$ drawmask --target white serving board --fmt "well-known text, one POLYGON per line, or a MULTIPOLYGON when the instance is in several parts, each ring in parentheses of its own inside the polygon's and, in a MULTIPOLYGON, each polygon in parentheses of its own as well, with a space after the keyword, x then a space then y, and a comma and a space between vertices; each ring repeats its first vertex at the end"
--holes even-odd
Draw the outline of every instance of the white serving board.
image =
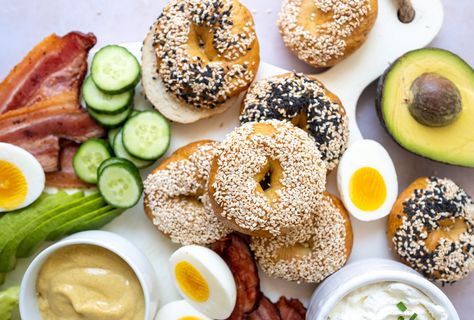
MULTIPOLYGON (((412 0, 417 13, 414 21, 409 24, 402 24, 397 17, 396 0, 379 0, 379 15, 375 26, 365 44, 351 56, 336 66, 318 76, 328 88, 340 97, 349 116, 351 133, 350 142, 362 138, 356 122, 356 108, 357 102, 364 88, 379 76, 392 61, 405 52, 428 45, 442 27, 443 12, 440 0, 412 0)), ((141 201, 136 207, 128 210, 121 216, 108 225, 104 229, 120 234, 130 240, 146 254, 154 266, 158 277, 160 292, 160 305, 180 298, 172 282, 168 268, 168 258, 178 247, 158 232, 145 216, 141 201)), ((168 155, 181 146, 194 141, 207 138, 221 140, 238 125, 238 107, 235 107, 220 115, 191 124, 172 124, 172 140, 168 155)), ((385 220, 370 223, 353 220, 355 240, 354 247, 350 262, 369 257, 391 258, 385 235, 385 220)), ((273 301, 282 295, 301 299, 306 304, 316 286, 305 284, 298 284, 280 280, 271 279, 260 272, 262 289, 273 301)), ((28 265, 32 258, 20 260, 16 269, 8 275, 5 287, 19 283, 28 265)), ((259 79, 283 73, 287 71, 265 63, 261 63, 258 76, 259 79)), ((141 42, 124 44, 138 57, 140 56, 141 42)), ((146 103, 139 85, 135 99, 138 106, 146 103)), ((337 194, 335 187, 335 173, 328 178, 328 189, 337 194)), ((142 177, 146 177, 151 168, 142 172, 142 177)))

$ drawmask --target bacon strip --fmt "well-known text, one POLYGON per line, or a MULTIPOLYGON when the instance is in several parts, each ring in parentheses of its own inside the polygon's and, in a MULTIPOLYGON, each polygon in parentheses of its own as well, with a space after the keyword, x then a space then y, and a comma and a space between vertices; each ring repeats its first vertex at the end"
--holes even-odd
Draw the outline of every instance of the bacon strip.
POLYGON ((79 105, 79 99, 78 92, 87 71, 87 59, 88 51, 96 44, 96 38, 92 33, 84 34, 77 32, 71 32, 62 37, 53 34, 49 36, 32 49, 24 59, 9 74, 0 85, 0 114, 7 112, 7 111, 32 105, 35 103, 68 91, 76 94, 76 105, 79 105))
POLYGON ((282 320, 305 320, 306 314, 306 309, 300 301, 296 299, 288 299, 284 297, 280 297, 280 298, 276 304, 276 306, 279 311, 282 320))
POLYGON ((267 297, 263 296, 262 296, 257 309, 248 315, 248 319, 251 320, 290 320, 288 319, 280 316, 279 310, 277 308, 267 297))
POLYGON ((246 314, 252 312, 255 308, 260 296, 260 282, 257 267, 251 252, 245 240, 236 234, 232 234, 218 241, 212 245, 212 249, 224 259, 230 268, 236 282, 237 290, 237 298, 236 305, 231 315, 228 319, 235 320, 242 320, 246 314))
POLYGON ((76 108, 74 101, 74 95, 66 93, 35 104, 35 105, 8 112, 0 116, 0 141, 14 144, 20 146, 34 155, 42 165, 45 172, 50 172, 59 170, 59 139, 65 139, 77 142, 83 142, 92 137, 102 136, 105 134, 105 130, 94 122, 85 110, 76 108))
POLYGON ((105 130, 99 126, 95 122, 80 105, 79 93, 81 85, 87 71, 87 59, 88 51, 97 43, 94 34, 84 34, 77 32, 71 32, 62 37, 53 34, 49 36, 32 49, 29 53, 10 73, 0 84, 0 141, 16 144, 33 154, 39 161, 47 174, 46 185, 54 187, 84 188, 89 186, 78 179, 72 168, 72 158, 76 151, 77 145, 61 148, 67 141, 79 143, 93 137, 99 137, 105 135, 105 130))
POLYGON ((12 143, 28 139, 32 141, 43 138, 44 136, 53 135, 57 137, 78 142, 83 142, 92 137, 104 135, 105 131, 102 127, 98 126, 85 110, 75 108, 71 101, 65 100, 63 96, 64 95, 52 98, 29 107, 23 108, 0 115, 0 141, 12 143))

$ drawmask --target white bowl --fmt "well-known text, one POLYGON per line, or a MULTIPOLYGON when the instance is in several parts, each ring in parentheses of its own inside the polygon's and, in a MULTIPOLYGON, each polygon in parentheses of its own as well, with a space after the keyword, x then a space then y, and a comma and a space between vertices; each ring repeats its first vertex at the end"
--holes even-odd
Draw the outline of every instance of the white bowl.
POLYGON ((54 244, 43 251, 31 262, 21 282, 19 303, 21 318, 31 320, 41 320, 41 316, 37 301, 36 288, 37 277, 41 267, 49 255, 61 248, 73 245, 77 245, 81 244, 98 246, 107 249, 121 257, 124 261, 128 263, 137 276, 143 290, 145 302, 145 320, 153 319, 157 311, 158 305, 158 286, 155 271, 147 257, 136 247, 130 242, 124 238, 111 232, 101 231, 87 231, 75 234, 64 239, 54 244))
POLYGON ((336 303, 355 289, 374 283, 388 281, 392 281, 401 282, 412 286, 418 289, 424 293, 436 303, 444 307, 448 314, 448 319, 453 320, 458 320, 460 319, 454 307, 448 298, 439 288, 412 269, 398 262, 384 259, 367 259, 349 264, 325 280, 317 289, 312 296, 308 310, 306 320, 326 320, 336 303))

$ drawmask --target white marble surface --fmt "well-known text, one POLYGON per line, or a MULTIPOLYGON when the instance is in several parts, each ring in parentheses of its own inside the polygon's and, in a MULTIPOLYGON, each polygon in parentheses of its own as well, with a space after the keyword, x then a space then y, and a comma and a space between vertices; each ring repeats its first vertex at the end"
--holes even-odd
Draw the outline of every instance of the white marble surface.
MULTIPOLYGON (((4 77, 15 64, 38 42, 45 36, 51 33, 64 34, 71 30, 90 31, 98 36, 98 46, 109 43, 141 41, 152 22, 159 14, 166 0, 83 0, 79 1, 69 0, 0 0, 0 78, 4 77)), ((366 89, 359 102, 357 118, 364 137, 374 139, 380 142, 388 149, 396 164, 400 179, 400 188, 404 188, 408 182, 422 175, 437 175, 450 177, 461 185, 474 196, 474 169, 459 168, 441 164, 412 155, 397 146, 383 130, 374 112, 374 102, 375 84, 366 89)), ((315 72, 312 68, 299 61, 289 53, 283 45, 275 24, 280 6, 280 0, 242 0, 254 13, 261 46, 261 55, 263 60, 283 68, 306 72, 315 72)), ((474 66, 474 43, 471 38, 474 27, 474 0, 444 0, 446 16, 443 30, 431 45, 453 51, 461 56, 470 64, 474 66)), ((474 298, 474 276, 473 275, 454 285, 443 288, 453 301, 462 319, 473 319, 470 308, 474 298)))

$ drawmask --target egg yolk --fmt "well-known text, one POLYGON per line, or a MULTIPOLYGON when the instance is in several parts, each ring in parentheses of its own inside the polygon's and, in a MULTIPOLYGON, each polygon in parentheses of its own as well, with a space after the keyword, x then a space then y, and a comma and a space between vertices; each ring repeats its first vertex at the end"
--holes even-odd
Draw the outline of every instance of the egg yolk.
POLYGON ((198 270, 191 264, 185 261, 177 263, 175 270, 176 278, 178 285, 185 295, 195 302, 204 302, 209 299, 210 291, 207 283, 204 278, 198 270))
POLYGON ((193 316, 183 316, 185 317, 181 317, 177 320, 202 320, 201 318, 193 316))
POLYGON ((351 202, 358 208, 365 211, 373 211, 379 208, 385 201, 387 195, 386 184, 381 174, 376 169, 369 167, 363 167, 354 172, 350 180, 349 187, 351 202))
POLYGON ((18 207, 25 201, 27 194, 28 189, 26 180, 23 174, 19 168, 13 164, 4 160, 0 160, 0 208, 6 210, 10 210, 14 209, 18 207))

